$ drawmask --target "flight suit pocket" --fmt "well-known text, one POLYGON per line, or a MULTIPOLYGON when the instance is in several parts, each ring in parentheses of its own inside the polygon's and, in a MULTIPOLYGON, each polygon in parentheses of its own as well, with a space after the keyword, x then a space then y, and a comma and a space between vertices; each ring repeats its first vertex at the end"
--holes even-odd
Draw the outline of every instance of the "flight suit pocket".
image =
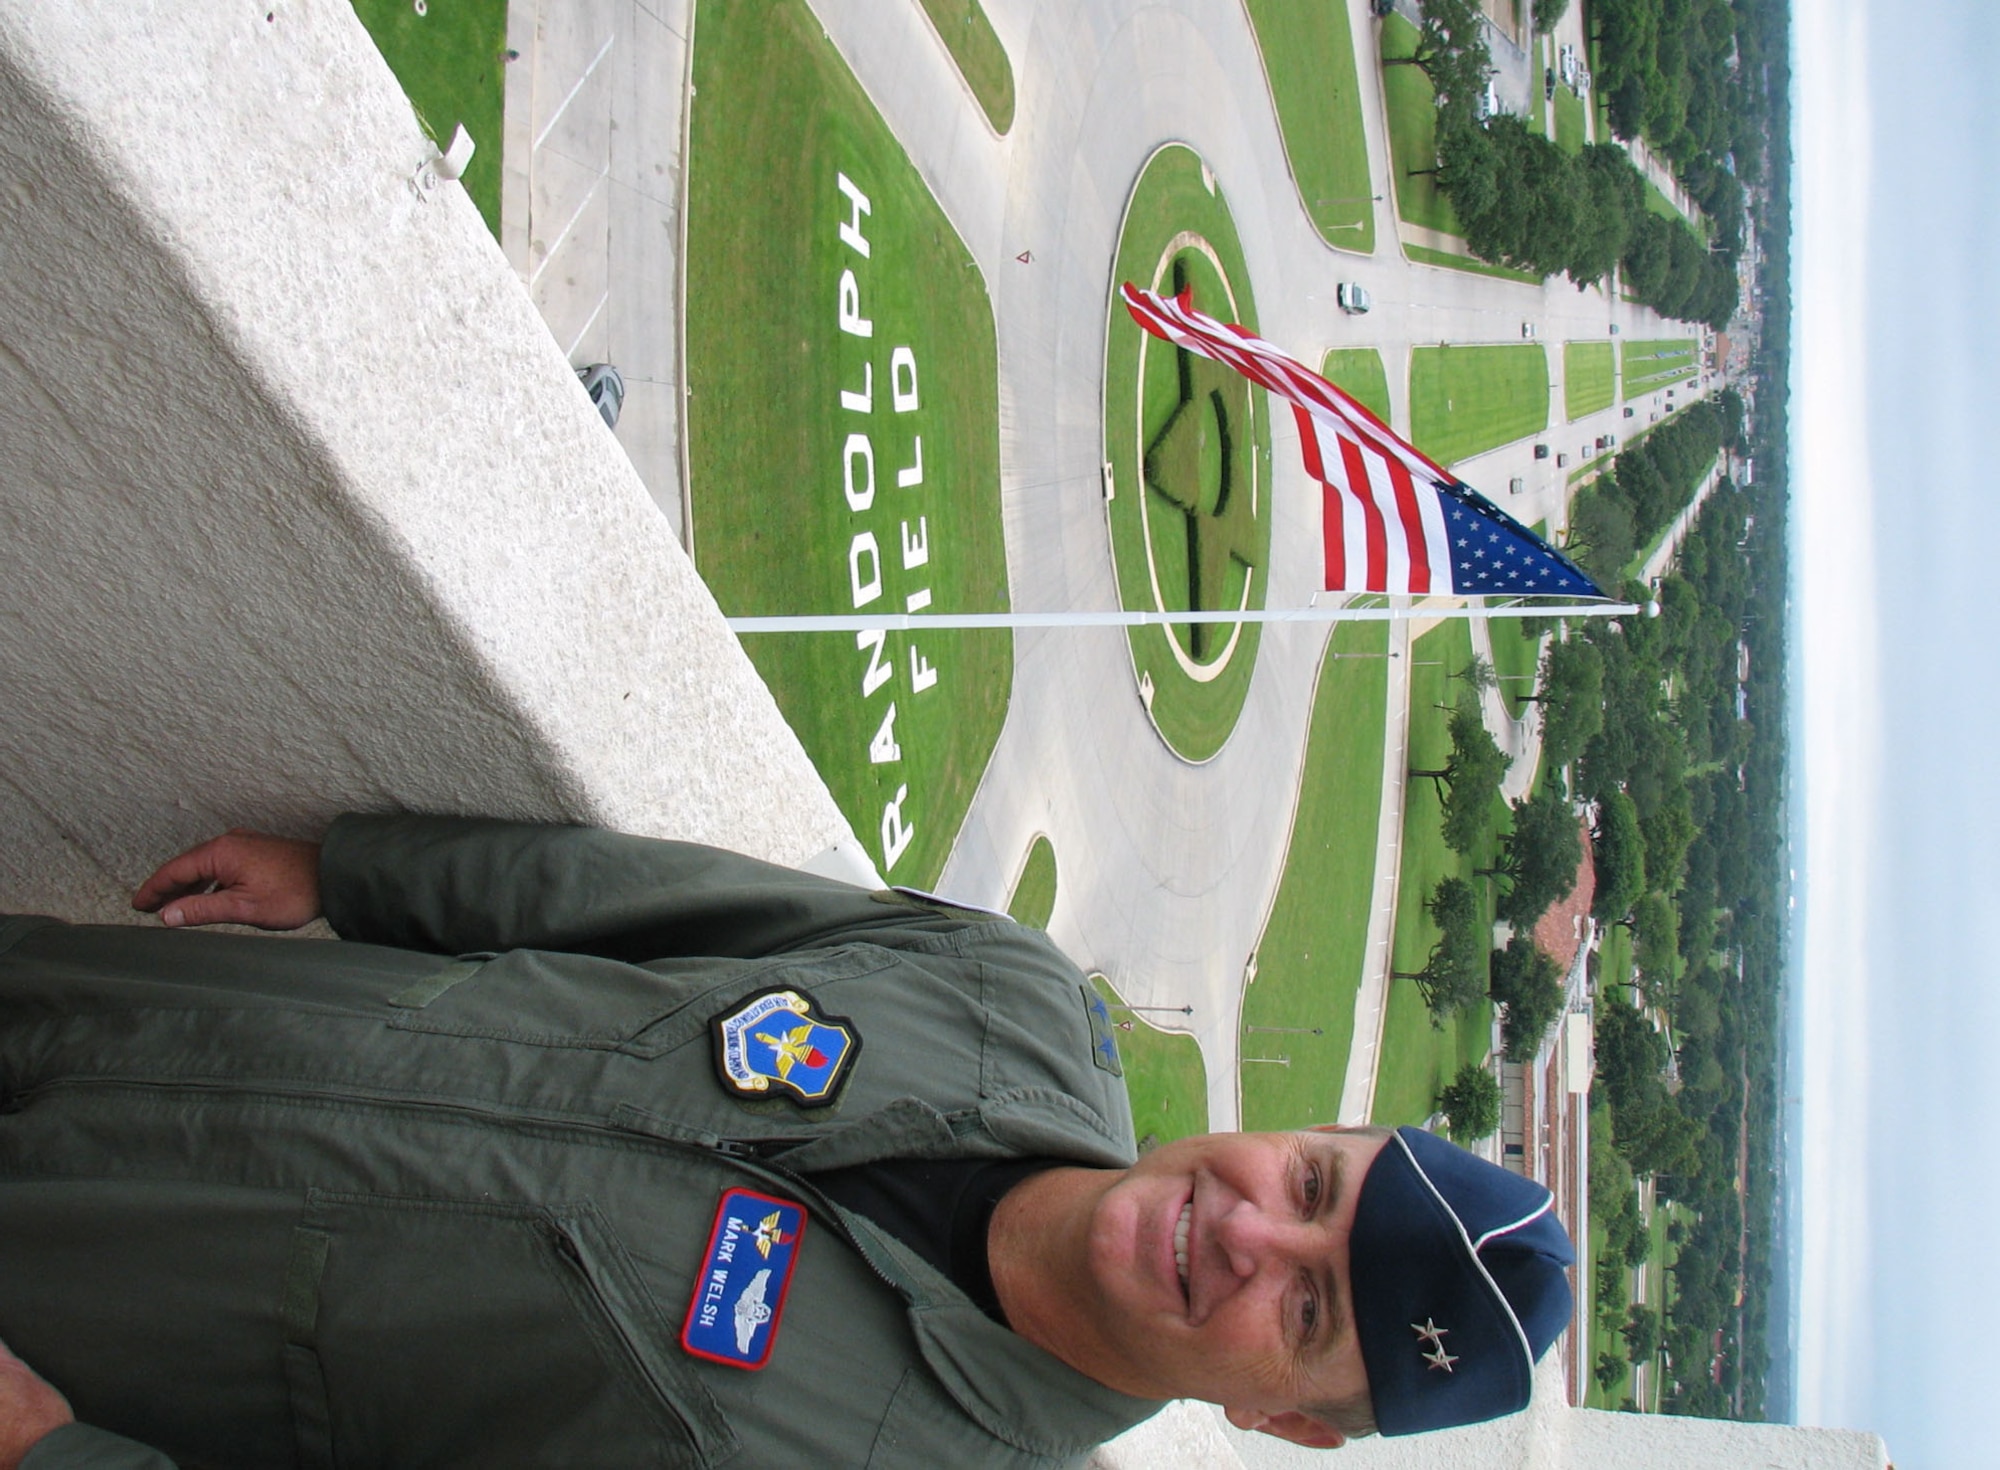
POLYGON ((673 1331, 613 1233, 589 1204, 549 1209, 314 1193, 298 1236, 285 1301, 287 1369, 301 1464, 708 1466, 735 1453, 737 1438, 675 1344, 673 1331))

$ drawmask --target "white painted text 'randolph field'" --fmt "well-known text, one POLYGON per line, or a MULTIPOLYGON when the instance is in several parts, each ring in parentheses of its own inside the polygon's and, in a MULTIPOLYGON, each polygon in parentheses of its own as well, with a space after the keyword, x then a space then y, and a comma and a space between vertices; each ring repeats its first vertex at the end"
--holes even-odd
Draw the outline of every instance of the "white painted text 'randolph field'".
MULTIPOLYGON (((908 435, 908 451, 894 466, 897 531, 890 550, 903 574, 905 612, 922 612, 932 601, 926 568, 932 559, 927 518, 919 512, 924 481, 923 445, 916 421, 898 418, 920 411, 917 364, 911 347, 895 346, 889 353, 885 375, 892 430, 883 437, 891 452, 900 451, 903 434, 908 435)), ((859 385, 839 387, 841 411, 861 418, 847 433, 841 452, 841 485, 850 513, 858 517, 874 510, 877 492, 876 407, 876 377, 872 351, 863 359, 859 385)), ((838 278, 836 308, 840 333, 873 342, 876 324, 864 314, 862 287, 872 250, 863 225, 872 211, 869 197, 844 173, 837 173, 839 241, 851 257, 838 278)), ((856 611, 876 603, 884 594, 884 553, 876 531, 864 526, 853 531, 847 558, 852 606, 856 611)), ((916 825, 904 808, 911 798, 907 782, 883 806, 880 824, 882 871, 890 874, 914 837, 916 825)), ((861 698, 871 701, 891 683, 896 663, 886 652, 887 634, 878 630, 856 634, 857 649, 867 654, 860 681, 861 698)), ((899 708, 892 693, 868 751, 872 765, 900 763, 903 754, 894 732, 899 708)), ((911 639, 908 648, 908 694, 912 699, 937 685, 939 675, 911 639)))

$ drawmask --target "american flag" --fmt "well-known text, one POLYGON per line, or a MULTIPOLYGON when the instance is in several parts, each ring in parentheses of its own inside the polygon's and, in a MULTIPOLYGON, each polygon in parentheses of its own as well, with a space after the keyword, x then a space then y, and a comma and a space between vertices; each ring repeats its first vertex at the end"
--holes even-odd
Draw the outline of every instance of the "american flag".
POLYGON ((1307 473, 1322 486, 1325 586, 1328 590, 1401 594, 1520 595, 1602 598, 1603 592, 1565 556, 1404 440, 1352 396, 1238 324, 1225 325, 1193 309, 1190 292, 1169 299, 1126 283, 1121 289, 1126 305, 1141 327, 1177 347, 1224 363, 1293 406, 1307 473))

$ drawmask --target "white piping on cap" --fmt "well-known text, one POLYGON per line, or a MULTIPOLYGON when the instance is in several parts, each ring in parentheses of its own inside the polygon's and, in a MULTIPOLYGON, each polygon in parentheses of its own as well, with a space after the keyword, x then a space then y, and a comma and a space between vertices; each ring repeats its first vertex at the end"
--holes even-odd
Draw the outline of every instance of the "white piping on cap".
POLYGON ((1523 1228, 1546 1213, 1552 1208, 1553 1196, 1545 1193, 1545 1199, 1537 1209, 1521 1219, 1508 1225, 1497 1227, 1483 1235, 1473 1246, 1475 1253, 1482 1251, 1487 1244, 1498 1236, 1506 1235, 1523 1228))
MULTIPOLYGON (((1472 1263, 1499 1304, 1516 1333, 1530 1379, 1533 1375, 1535 1363, 1533 1349, 1508 1299, 1485 1267, 1459 1216, 1428 1176, 1399 1131, 1390 1135, 1402 1149, 1421 1181, 1443 1207, 1466 1247, 1472 1263)), ((1552 1199, 1551 1195, 1535 1216, 1548 1209, 1552 1199)), ((1491 1232, 1481 1240, 1491 1238, 1491 1232)))

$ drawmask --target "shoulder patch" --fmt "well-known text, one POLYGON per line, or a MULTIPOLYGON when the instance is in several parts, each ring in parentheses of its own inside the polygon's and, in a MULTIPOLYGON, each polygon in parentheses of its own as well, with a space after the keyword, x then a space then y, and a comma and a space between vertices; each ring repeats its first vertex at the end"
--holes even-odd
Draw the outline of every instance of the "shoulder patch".
POLYGON ((806 1218, 801 1205, 744 1189, 728 1189, 722 1195, 681 1336, 682 1347, 693 1356, 747 1370, 763 1369, 772 1354, 806 1218))
POLYGON ((1092 1061, 1098 1068, 1122 1078, 1123 1070, 1108 1004, 1086 983, 1078 988, 1089 1020, 1092 1040, 1092 1061))
POLYGON ((725 1091, 747 1099, 787 1096, 802 1107, 821 1107, 834 1101, 862 1047, 861 1035, 848 1018, 825 1015, 807 993, 790 987, 762 990, 712 1018, 716 1073, 725 1091))

